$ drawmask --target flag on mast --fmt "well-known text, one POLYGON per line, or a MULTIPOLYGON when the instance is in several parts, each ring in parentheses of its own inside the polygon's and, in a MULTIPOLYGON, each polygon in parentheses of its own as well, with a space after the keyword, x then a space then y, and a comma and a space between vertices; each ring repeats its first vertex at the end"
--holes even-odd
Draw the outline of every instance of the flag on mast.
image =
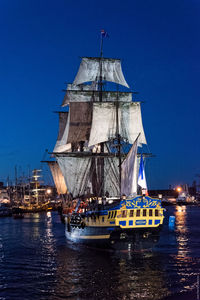
POLYGON ((143 191, 146 195, 148 194, 147 187, 146 179, 145 175, 144 166, 143 156, 141 153, 141 157, 139 171, 138 180, 138 184, 142 189, 142 193, 143 191))
POLYGON ((107 37, 109 37, 108 33, 103 29, 101 31, 101 36, 102 38, 107 37))

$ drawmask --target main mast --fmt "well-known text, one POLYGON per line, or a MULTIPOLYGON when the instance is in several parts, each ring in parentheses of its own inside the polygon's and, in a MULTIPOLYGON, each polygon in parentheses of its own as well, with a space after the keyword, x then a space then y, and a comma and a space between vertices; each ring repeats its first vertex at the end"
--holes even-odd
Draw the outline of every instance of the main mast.
MULTIPOLYGON (((119 94, 117 93, 117 98, 115 103, 116 107, 116 132, 117 148, 117 152, 119 160, 119 195, 121 198, 121 137, 119 131, 119 94)), ((118 84, 117 86, 117 90, 118 92, 118 84)))
MULTIPOLYGON (((102 67, 103 49, 103 31, 101 31, 101 36, 100 53, 100 58, 99 62, 100 66, 99 86, 99 102, 102 102, 102 98, 103 84, 102 71, 102 67)), ((104 196, 104 158, 102 157, 100 161, 100 168, 101 180, 100 195, 101 197, 104 196)), ((100 143, 100 152, 103 153, 104 153, 104 143, 100 143)))
MULTIPOLYGON (((117 153, 119 160, 119 196, 121 196, 121 137, 119 133, 119 102, 118 83, 117 85, 117 97, 115 102, 116 110, 116 133, 117 149, 117 153)), ((99 88, 99 102, 102 102, 103 82, 102 73, 102 68, 103 48, 103 35, 104 37, 107 33, 103 30, 101 32, 100 57, 100 69, 99 88)), ((105 191, 104 190, 104 158, 102 158, 101 161, 101 196, 103 196, 105 191)), ((100 146, 101 149, 101 153, 104 153, 104 143, 101 143, 100 146)))

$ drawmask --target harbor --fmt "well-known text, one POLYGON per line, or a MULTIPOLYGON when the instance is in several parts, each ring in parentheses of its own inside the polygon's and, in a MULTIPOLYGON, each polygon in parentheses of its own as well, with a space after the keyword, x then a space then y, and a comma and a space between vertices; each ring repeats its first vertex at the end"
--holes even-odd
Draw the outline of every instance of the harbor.
POLYGON ((0 260, 0 273, 1 283, 0 298, 5 299, 50 299, 54 300, 63 299, 162 299, 170 300, 183 299, 197 299, 198 292, 197 277, 199 273, 200 263, 199 254, 200 232, 198 218, 200 207, 188 206, 183 207, 171 206, 166 209, 163 231, 159 242, 153 251, 141 253, 127 252, 129 253, 104 251, 87 247, 78 247, 72 242, 67 242, 63 234, 64 227, 57 212, 45 212, 25 215, 23 219, 17 220, 10 218, 0 218, 1 235, 0 260), (169 230, 168 224, 169 218, 172 214, 176 219, 176 224, 174 230, 169 230))
POLYGON ((41 171, 43 170, 35 169, 32 172, 32 176, 24 177, 23 180, 17 180, 16 178, 15 184, 5 186, 3 182, 0 183, 0 217, 12 216, 19 217, 23 217, 23 213, 35 213, 44 211, 59 210, 59 207, 61 207, 61 201, 54 185, 45 185, 41 179, 42 176, 41 171))
POLYGON ((199 131, 200 91, 199 87, 200 65, 200 40, 199 36, 200 20, 200 5, 198 1, 176 0, 165 2, 157 0, 94 1, 38 0, 32 1, 20 0, 4 1, 0 2, 1 37, 0 58, 0 97, 1 101, 0 134, 0 300, 200 300, 200 146, 199 131))

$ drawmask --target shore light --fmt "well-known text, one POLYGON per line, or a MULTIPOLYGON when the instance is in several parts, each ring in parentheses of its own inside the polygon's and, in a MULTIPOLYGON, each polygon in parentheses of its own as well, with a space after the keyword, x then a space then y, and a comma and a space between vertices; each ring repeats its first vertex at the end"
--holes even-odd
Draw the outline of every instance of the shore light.
POLYGON ((176 189, 179 193, 180 191, 181 193, 182 189, 181 187, 177 187, 176 189))

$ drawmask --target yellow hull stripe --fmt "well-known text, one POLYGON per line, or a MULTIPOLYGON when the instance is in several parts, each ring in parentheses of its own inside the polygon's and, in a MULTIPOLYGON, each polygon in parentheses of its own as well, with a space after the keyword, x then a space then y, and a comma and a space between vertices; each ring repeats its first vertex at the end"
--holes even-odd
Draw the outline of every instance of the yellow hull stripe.
POLYGON ((83 239, 109 239, 110 237, 110 235, 89 235, 87 236, 78 236, 78 238, 83 239))

